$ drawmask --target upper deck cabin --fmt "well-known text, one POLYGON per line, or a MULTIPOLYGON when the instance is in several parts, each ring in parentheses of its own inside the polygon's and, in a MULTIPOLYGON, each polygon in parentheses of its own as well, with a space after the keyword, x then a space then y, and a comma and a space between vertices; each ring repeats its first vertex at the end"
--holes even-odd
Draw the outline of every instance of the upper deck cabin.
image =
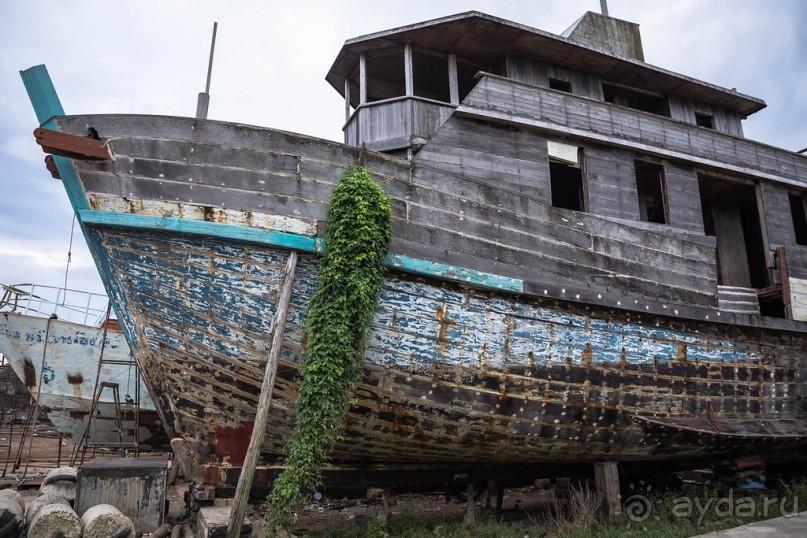
POLYGON ((474 11, 347 40, 325 79, 345 97, 345 143, 404 157, 419 165, 454 173, 535 199, 562 210, 585 213, 639 229, 647 229, 676 236, 708 236, 716 238, 716 281, 721 310, 807 320, 807 157, 743 138, 742 120, 765 107, 765 101, 645 63, 638 24, 588 12, 560 36, 474 11))
POLYGON ((470 12, 347 40, 326 78, 346 99, 345 143, 366 144, 369 149, 390 152, 419 149, 478 84, 481 74, 493 74, 539 87, 642 111, 742 137, 741 120, 765 107, 764 101, 645 64, 638 25, 589 11, 560 36, 476 12, 470 12))

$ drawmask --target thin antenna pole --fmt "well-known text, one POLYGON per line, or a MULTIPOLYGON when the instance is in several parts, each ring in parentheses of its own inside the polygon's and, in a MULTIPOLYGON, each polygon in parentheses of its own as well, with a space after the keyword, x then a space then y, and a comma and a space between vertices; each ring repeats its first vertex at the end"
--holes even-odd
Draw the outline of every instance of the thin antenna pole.
POLYGON ((217 29, 217 22, 214 22, 210 53, 205 92, 199 93, 197 104, 196 119, 207 119, 210 95, 209 95, 213 61, 217 29))
POLYGON ((214 54, 216 38, 217 30, 217 22, 214 22, 210 53, 209 63, 207 75, 206 88, 205 93, 209 94, 214 54))

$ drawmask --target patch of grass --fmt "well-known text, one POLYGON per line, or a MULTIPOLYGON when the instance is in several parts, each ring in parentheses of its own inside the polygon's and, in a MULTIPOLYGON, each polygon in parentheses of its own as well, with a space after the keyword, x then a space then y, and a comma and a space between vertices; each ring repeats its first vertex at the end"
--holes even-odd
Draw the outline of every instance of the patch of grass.
POLYGON ((540 517, 525 513, 525 519, 514 522, 503 522, 484 512, 479 515, 475 532, 470 531, 464 522, 443 520, 438 517, 425 517, 406 511, 386 521, 375 518, 369 519, 348 530, 333 530, 323 535, 332 538, 535 538, 547 536, 559 538, 621 538, 625 537, 684 538, 807 510, 807 481, 801 480, 781 484, 778 490, 761 493, 742 492, 706 486, 648 493, 649 513, 626 511, 624 522, 608 527, 596 519, 600 496, 585 487, 572 488, 568 501, 557 501, 550 513, 540 517))

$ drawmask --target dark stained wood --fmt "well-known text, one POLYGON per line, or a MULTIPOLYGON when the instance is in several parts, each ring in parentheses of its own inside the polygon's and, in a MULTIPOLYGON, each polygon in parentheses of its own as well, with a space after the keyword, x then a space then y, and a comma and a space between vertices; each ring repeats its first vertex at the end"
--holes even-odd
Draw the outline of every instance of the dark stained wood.
POLYGON ((47 155, 44 160, 45 160, 45 165, 47 170, 51 173, 51 177, 55 179, 61 179, 60 175, 52 155, 47 155))
POLYGON ((111 160, 111 156, 108 148, 103 141, 92 138, 78 136, 43 128, 38 128, 34 130, 34 137, 44 152, 75 159, 98 160, 111 160))
POLYGON ((787 254, 785 246, 781 246, 776 249, 777 261, 782 289, 782 298, 783 302, 786 307, 790 304, 791 300, 790 293, 789 270, 787 260, 787 254))
POLYGON ((601 496, 601 517, 606 524, 614 524, 622 517, 622 501, 620 493, 619 477, 617 463, 613 462, 599 462, 594 464, 594 473, 597 493, 601 496))

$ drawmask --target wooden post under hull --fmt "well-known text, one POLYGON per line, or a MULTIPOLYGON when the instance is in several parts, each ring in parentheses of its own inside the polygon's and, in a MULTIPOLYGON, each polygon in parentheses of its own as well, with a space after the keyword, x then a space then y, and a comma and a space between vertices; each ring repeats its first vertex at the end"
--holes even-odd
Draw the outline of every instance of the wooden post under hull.
POLYGON ((278 303, 277 312, 273 322, 272 341, 266 366, 254 425, 249 445, 234 497, 227 532, 227 538, 236 538, 240 536, 248 498, 266 429, 277 368, 291 295, 292 286, 298 257, 297 252, 292 250, 289 254, 284 271, 282 290, 278 303))
POLYGON ((610 524, 616 523, 622 516, 622 510, 618 471, 616 462, 599 462, 594 464, 596 490, 600 495, 602 499, 601 507, 600 511, 601 517, 605 523, 610 524))

